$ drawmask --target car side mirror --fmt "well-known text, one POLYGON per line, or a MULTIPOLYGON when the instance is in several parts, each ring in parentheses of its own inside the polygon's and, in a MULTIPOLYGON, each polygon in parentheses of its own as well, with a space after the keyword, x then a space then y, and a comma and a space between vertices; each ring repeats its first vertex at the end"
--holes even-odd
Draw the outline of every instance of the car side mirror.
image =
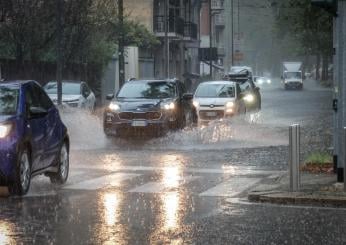
POLYGON ((183 99, 186 100, 192 100, 193 98, 193 94, 189 93, 187 93, 183 95, 183 99))
POLYGON ((29 110, 29 117, 32 118, 40 118, 46 116, 48 114, 48 110, 45 109, 41 107, 30 107, 29 110))
POLYGON ((106 95, 106 100, 110 100, 114 99, 114 94, 110 94, 106 95))

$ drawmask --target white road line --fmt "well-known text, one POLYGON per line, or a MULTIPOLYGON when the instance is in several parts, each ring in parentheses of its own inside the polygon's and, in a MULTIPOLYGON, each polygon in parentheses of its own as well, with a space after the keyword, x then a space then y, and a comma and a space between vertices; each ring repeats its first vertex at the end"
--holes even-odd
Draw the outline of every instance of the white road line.
POLYGON ((112 174, 84 181, 71 185, 64 187, 64 189, 70 189, 91 190, 95 190, 107 187, 116 187, 120 186, 123 181, 134 178, 140 176, 140 174, 122 173, 115 173, 113 174, 112 174))
POLYGON ((187 177, 183 177, 178 180, 170 182, 171 181, 165 182, 166 181, 158 182, 150 182, 137 187, 128 191, 128 192, 137 193, 158 193, 162 192, 166 190, 168 191, 172 189, 178 188, 182 185, 189 183, 201 177, 197 176, 185 176, 187 177))
MULTIPOLYGON (((238 167, 230 167, 210 169, 211 168, 183 168, 182 167, 181 172, 192 173, 220 174, 241 175, 266 175, 281 174, 287 172, 285 171, 281 171, 261 170, 257 170, 246 167, 240 167, 236 166, 238 167)), ((92 169, 107 170, 111 169, 113 171, 166 171, 172 168, 173 167, 162 167, 140 166, 118 166, 106 168, 102 165, 103 166, 91 166, 86 169, 92 169)), ((80 168, 76 167, 79 169, 83 169, 84 168, 80 168)))
POLYGON ((228 197, 232 197, 236 196, 247 189, 259 182, 262 179, 256 178, 245 178, 242 177, 238 178, 232 178, 212 188, 211 188, 204 192, 199 194, 199 196, 213 196, 228 197))

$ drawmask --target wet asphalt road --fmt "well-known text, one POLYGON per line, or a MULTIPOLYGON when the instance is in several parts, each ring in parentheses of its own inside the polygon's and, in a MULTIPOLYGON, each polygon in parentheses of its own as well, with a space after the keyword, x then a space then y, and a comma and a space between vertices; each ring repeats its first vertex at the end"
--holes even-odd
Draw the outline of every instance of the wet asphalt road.
POLYGON ((29 194, 22 198, 18 197, 0 198, 0 244, 204 244, 346 244, 346 237, 341 233, 346 227, 346 209, 340 209, 309 207, 291 207, 263 204, 250 204, 246 202, 246 192, 264 179, 276 176, 287 169, 287 126, 292 123, 311 124, 322 117, 329 119, 331 94, 330 90, 318 87, 313 81, 308 81, 303 91, 284 91, 278 83, 262 88, 262 112, 258 115, 229 122, 217 123, 206 128, 173 133, 163 138, 131 141, 104 139, 99 120, 88 115, 76 113, 63 115, 69 128, 72 140, 70 176, 67 185, 60 187, 54 186, 44 177, 34 178, 29 194))

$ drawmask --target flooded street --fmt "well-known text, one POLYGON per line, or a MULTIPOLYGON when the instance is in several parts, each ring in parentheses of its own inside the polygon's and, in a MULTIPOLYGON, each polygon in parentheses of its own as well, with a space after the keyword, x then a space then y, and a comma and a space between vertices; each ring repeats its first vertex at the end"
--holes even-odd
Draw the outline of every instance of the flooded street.
MULTIPOLYGON (((187 129, 171 133, 164 137, 151 139, 109 139, 104 136, 101 121, 98 117, 81 112, 67 112, 62 114, 63 119, 69 130, 71 141, 70 164, 70 173, 68 181, 64 186, 58 188, 50 183, 48 178, 41 176, 33 179, 29 193, 23 197, 0 198, 0 244, 204 244, 268 244, 274 239, 279 244, 334 244, 346 242, 345 237, 340 235, 339 230, 346 228, 346 211, 342 209, 337 210, 318 208, 289 207, 261 204, 249 204, 246 200, 246 192, 265 179, 282 175, 287 169, 288 126, 293 123, 310 124, 323 116, 330 124, 331 116, 331 91, 316 85, 314 81, 307 81, 303 91, 285 91, 277 80, 273 85, 262 88, 262 111, 253 115, 222 122, 216 122, 204 128, 187 129), (319 234, 322 230, 326 235, 323 240, 319 240, 319 234)), ((315 141, 309 139, 310 145, 314 146, 315 141)), ((311 136, 303 135, 306 139, 311 136)))

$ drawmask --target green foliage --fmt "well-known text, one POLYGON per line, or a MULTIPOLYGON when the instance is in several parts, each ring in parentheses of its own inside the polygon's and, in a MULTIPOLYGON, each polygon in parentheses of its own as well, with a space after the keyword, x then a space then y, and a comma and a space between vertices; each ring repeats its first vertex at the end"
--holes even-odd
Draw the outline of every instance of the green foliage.
POLYGON ((332 156, 330 154, 323 152, 317 152, 310 154, 304 162, 305 162, 306 165, 308 163, 316 165, 321 165, 330 164, 332 161, 332 156))
MULTIPOLYGON (((64 0, 63 48, 63 55, 65 63, 85 64, 90 63, 95 63, 105 65, 111 58, 115 51, 120 35, 122 32, 127 45, 133 45, 150 48, 158 44, 156 37, 152 34, 141 24, 129 20, 125 17, 124 24, 121 28, 118 21, 116 0, 64 0)), ((39 61, 44 61, 55 62, 56 58, 56 41, 57 37, 56 22, 56 0, 30 0, 24 1, 10 0, 0 1, 0 37, 0 58, 11 59, 15 59, 20 63, 25 60, 34 62, 39 61)))
POLYGON ((322 9, 312 6, 310 0, 279 0, 278 9, 278 14, 276 22, 276 32, 279 38, 283 39, 290 34, 300 45, 295 51, 299 55, 332 55, 333 37, 332 33, 333 29, 333 17, 322 9))

